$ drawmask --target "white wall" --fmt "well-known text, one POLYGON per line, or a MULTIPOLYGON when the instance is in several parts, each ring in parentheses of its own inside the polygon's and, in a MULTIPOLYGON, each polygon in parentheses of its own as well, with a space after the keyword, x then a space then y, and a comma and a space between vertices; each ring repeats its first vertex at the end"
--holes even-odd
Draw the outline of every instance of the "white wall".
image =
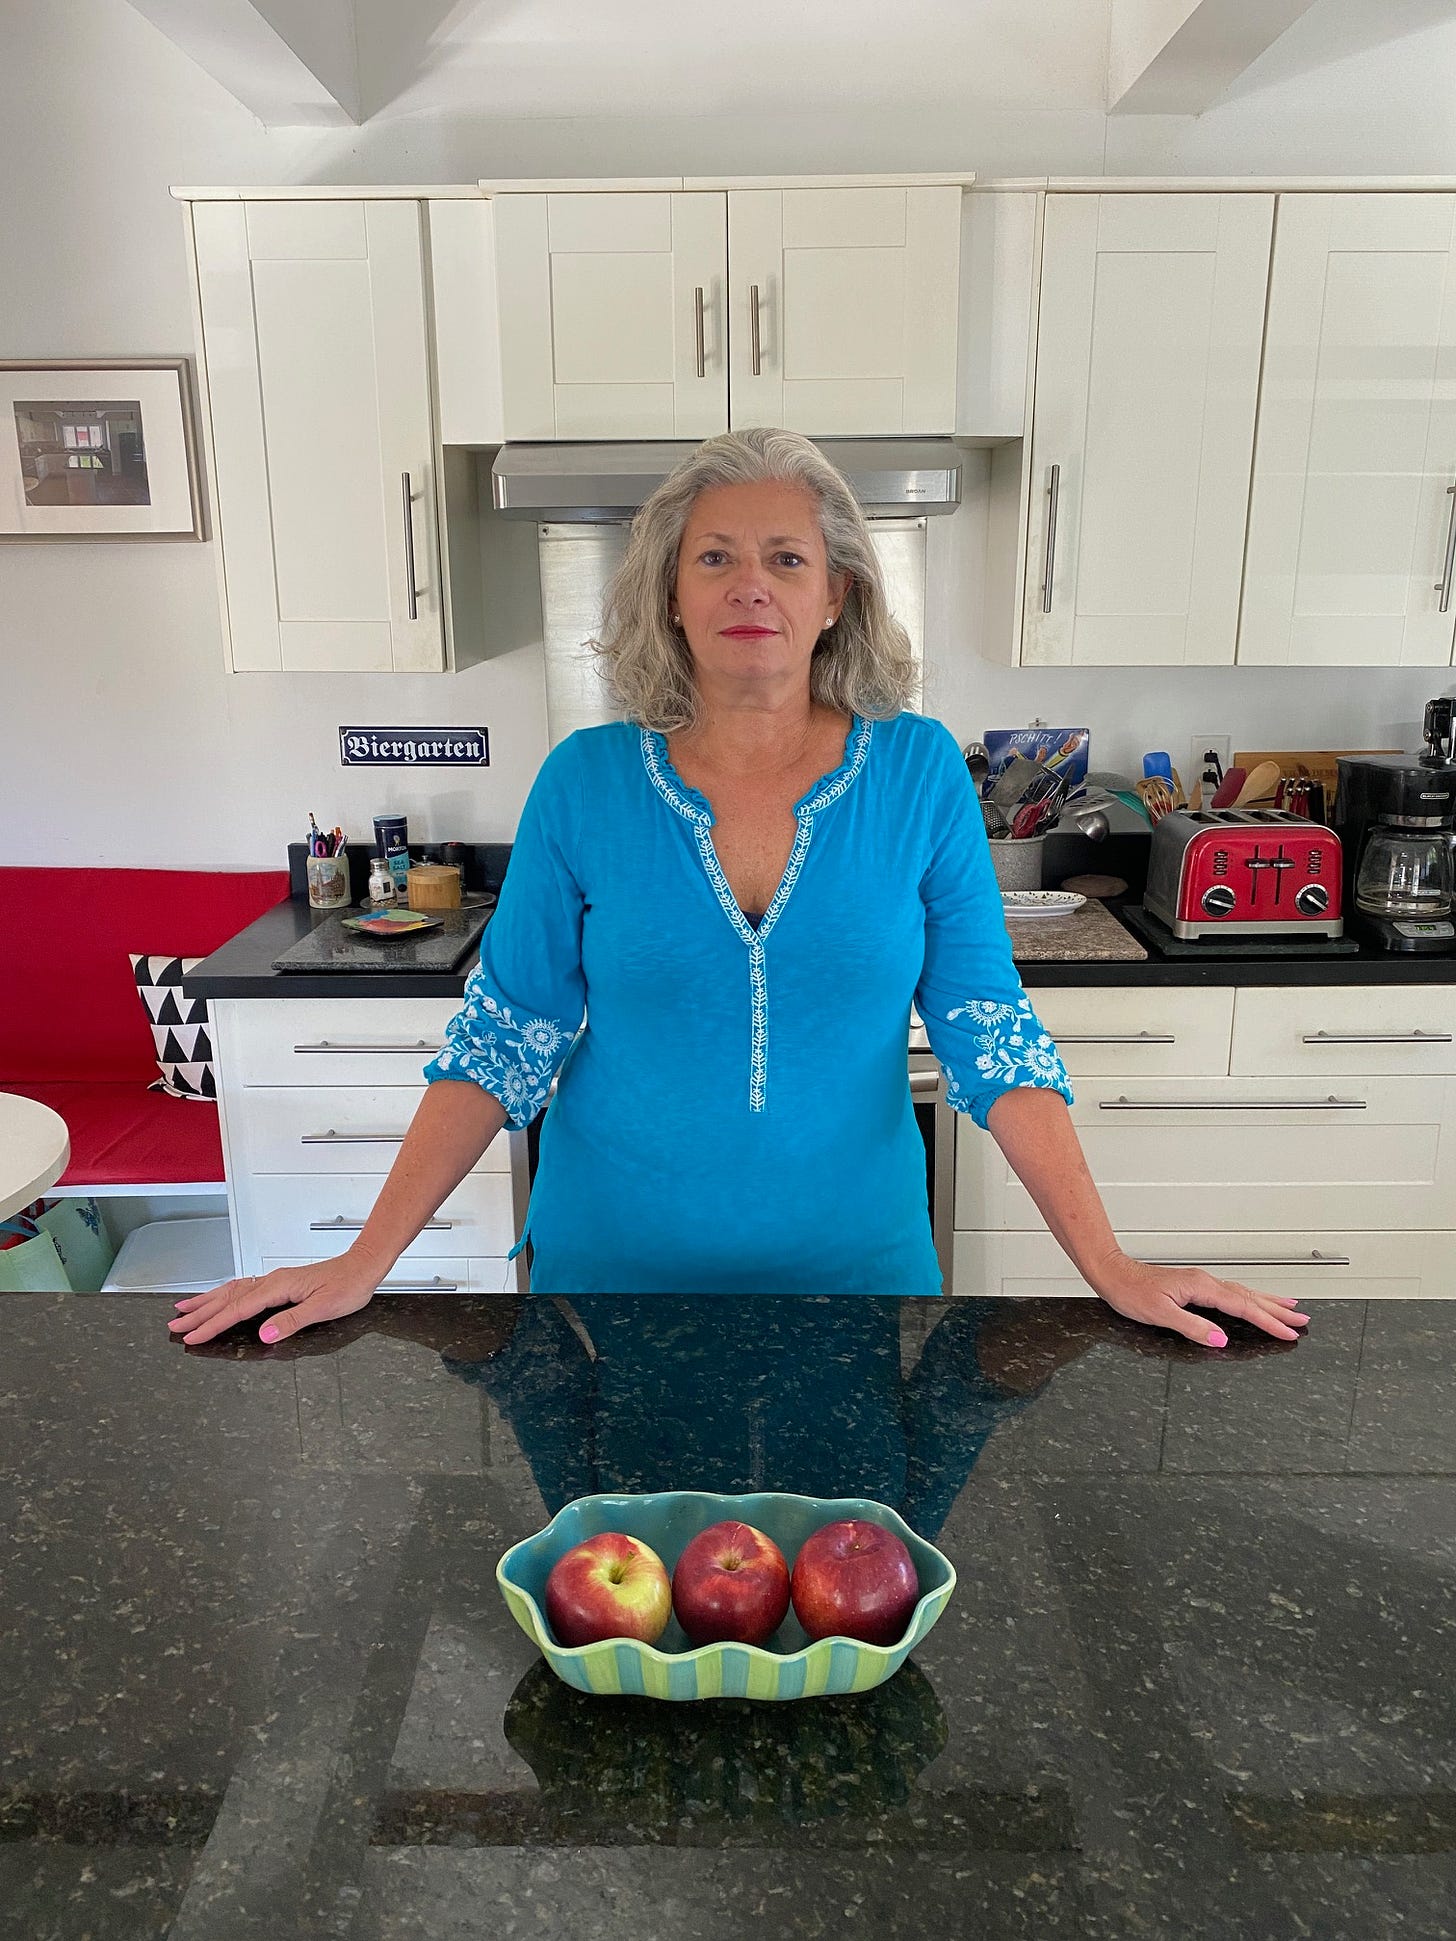
MULTIPOLYGON (((360 130, 268 132, 122 0, 0 0, 0 356, 172 353, 192 347, 181 217, 169 184, 473 180, 478 175, 974 168, 984 176, 1035 173, 1456 172, 1456 21, 1432 0, 1392 0, 1379 12, 1405 36, 1372 50, 1361 0, 1322 0, 1291 34, 1320 32, 1331 58, 1313 73, 1291 72, 1302 50, 1277 43, 1224 104, 1197 120, 1110 119, 1060 86, 1054 113, 992 95, 995 77, 966 64, 962 95, 940 73, 928 102, 790 106, 780 85, 763 111, 713 102, 707 115, 688 114, 674 69, 640 48, 621 114, 543 115, 556 97, 516 48, 522 111, 505 115, 500 79, 487 116, 456 73, 417 86, 360 130)), ((403 808, 421 839, 508 839, 545 743, 540 659, 524 652, 453 677, 224 675, 211 546, 139 541, 107 545, 0 544, 0 792, 11 858, 37 863, 252 867, 279 864, 310 812, 363 838, 376 809, 403 808), (488 771, 362 773, 338 768, 336 729, 341 722, 487 724, 495 761, 488 771)), ((1452 690, 1451 673, 1005 670, 975 658, 963 588, 974 564, 962 559, 941 575, 931 615, 928 704, 963 737, 1032 718, 1090 723, 1099 765, 1127 764, 1152 745, 1182 756, 1191 733, 1218 730, 1259 745, 1409 745, 1426 694, 1452 690)))

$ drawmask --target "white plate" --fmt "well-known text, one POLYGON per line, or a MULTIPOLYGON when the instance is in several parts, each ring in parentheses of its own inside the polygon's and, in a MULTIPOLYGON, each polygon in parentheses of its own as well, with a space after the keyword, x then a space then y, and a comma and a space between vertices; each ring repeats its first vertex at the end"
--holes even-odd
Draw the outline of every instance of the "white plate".
POLYGON ((1062 891, 1044 891, 1015 890, 1002 892, 1003 913, 1006 918, 1050 917, 1071 915, 1083 905, 1087 899, 1080 894, 1062 891))

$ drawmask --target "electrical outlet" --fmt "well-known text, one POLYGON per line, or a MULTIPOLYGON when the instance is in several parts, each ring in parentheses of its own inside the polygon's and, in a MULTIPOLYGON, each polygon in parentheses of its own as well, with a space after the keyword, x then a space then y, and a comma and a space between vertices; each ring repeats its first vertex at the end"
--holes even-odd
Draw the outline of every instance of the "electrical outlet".
POLYGON ((1191 738, 1189 744, 1189 767, 1182 772, 1185 788, 1190 793, 1203 772, 1205 751, 1212 750, 1216 752, 1222 769, 1226 772, 1231 760, 1231 738, 1226 735, 1210 735, 1191 738))

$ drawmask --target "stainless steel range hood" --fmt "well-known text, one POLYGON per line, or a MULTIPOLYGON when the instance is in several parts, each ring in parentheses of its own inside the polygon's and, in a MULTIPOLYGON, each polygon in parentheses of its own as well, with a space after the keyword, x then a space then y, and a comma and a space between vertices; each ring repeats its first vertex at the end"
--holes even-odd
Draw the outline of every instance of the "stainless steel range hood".
MULTIPOLYGON (((492 466, 493 503, 501 515, 544 522, 619 522, 628 520, 672 468, 697 447, 697 440, 659 442, 565 443, 516 443, 502 446, 492 466)), ((843 472, 867 514, 878 519, 953 512, 960 501, 961 455, 951 439, 826 439, 815 440, 821 451, 843 472)))

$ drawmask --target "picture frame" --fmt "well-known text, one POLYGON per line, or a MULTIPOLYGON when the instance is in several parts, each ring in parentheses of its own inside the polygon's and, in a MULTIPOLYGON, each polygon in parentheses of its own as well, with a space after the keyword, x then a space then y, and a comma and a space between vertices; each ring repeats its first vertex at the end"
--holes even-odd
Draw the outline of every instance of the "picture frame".
POLYGON ((0 540, 205 539, 193 376, 190 358, 0 359, 0 540))

